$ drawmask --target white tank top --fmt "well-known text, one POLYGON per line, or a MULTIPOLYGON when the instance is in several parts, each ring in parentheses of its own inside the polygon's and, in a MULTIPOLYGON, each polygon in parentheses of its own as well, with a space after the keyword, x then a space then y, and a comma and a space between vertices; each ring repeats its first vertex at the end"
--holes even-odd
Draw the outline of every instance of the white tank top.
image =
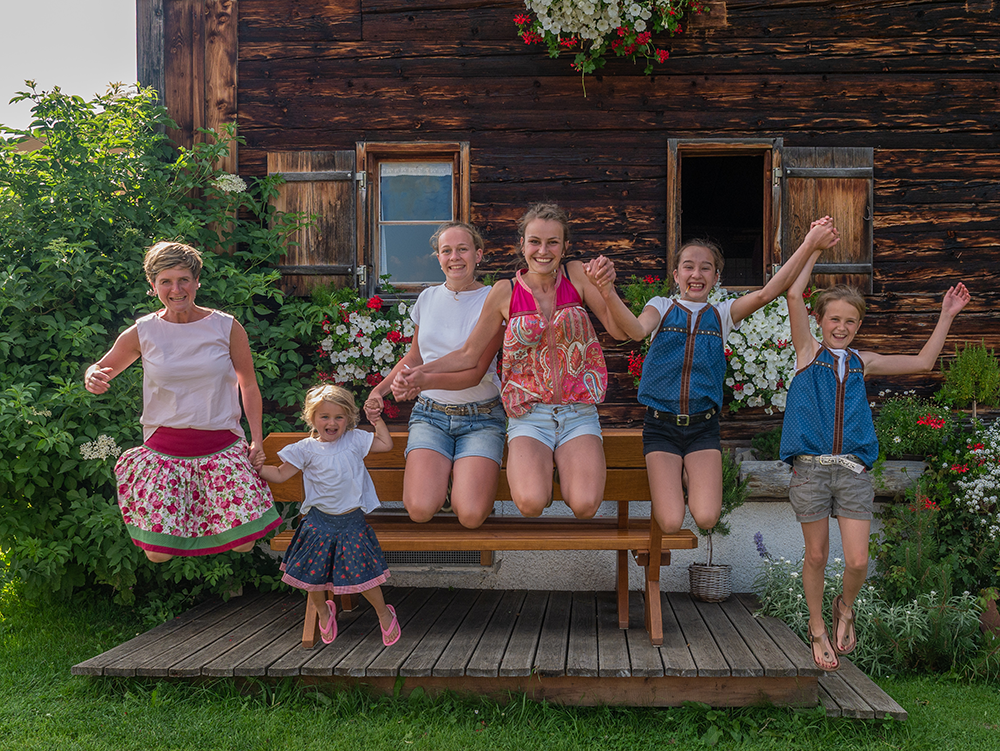
POLYGON ((245 435, 240 425, 241 411, 237 376, 230 354, 230 338, 234 320, 231 315, 213 310, 210 315, 198 321, 186 323, 170 323, 153 313, 136 320, 143 366, 143 413, 141 419, 145 441, 159 427, 207 430, 229 430, 241 437, 245 435))

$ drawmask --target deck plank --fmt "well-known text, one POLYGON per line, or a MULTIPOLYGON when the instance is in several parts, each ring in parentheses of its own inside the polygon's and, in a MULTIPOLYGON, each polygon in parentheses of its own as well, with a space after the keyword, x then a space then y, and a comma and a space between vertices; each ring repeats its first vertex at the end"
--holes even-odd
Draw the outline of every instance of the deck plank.
POLYGON ((482 593, 477 594, 474 590, 458 592, 447 608, 440 616, 432 628, 412 651, 400 668, 399 675, 406 677, 425 677, 433 675, 433 669, 459 627, 470 612, 476 610, 482 593))
POLYGON ((822 676, 819 680, 818 694, 819 702, 824 708, 827 717, 837 718, 842 717, 842 712, 840 707, 826 689, 824 683, 822 676))
POLYGON ((689 594, 685 593, 671 593, 667 599, 672 608, 689 647, 699 677, 718 677, 730 675, 730 669, 712 635, 689 594))
MULTIPOLYGON (((333 668, 333 674, 358 678, 366 676, 368 667, 386 648, 383 643, 377 615, 372 607, 368 607, 359 618, 356 627, 362 626, 368 630, 354 648, 343 657, 333 668)), ((401 631, 405 632, 407 625, 414 615, 436 590, 428 588, 411 589, 401 591, 405 594, 393 604, 401 631)))
POLYGON ((696 677, 698 672, 686 638, 675 613, 666 594, 661 592, 661 607, 663 623, 663 642, 660 649, 665 675, 679 677, 696 677))
POLYGON ((721 604, 695 601, 695 606, 704 620, 730 669, 730 674, 735 677, 761 677, 765 674, 763 668, 728 617, 722 609, 721 604))
POLYGON ((152 629, 138 635, 132 639, 76 665, 71 668, 72 675, 117 675, 130 676, 134 675, 134 668, 121 668, 121 670, 131 670, 131 672, 106 673, 105 669, 112 665, 126 663, 129 659, 160 641, 168 639, 177 632, 188 628, 191 623, 197 621, 223 605, 222 600, 214 599, 200 604, 170 620, 158 625, 152 629))
POLYGON ((569 636, 566 665, 566 675, 577 677, 599 677, 597 630, 597 617, 595 595, 591 592, 573 592, 572 599, 571 626, 569 636))
POLYGON ((771 638, 742 602, 736 597, 731 597, 720 605, 722 610, 737 629, 768 677, 787 677, 797 675, 796 668, 771 638))
POLYGON ((399 674, 399 670, 430 629, 446 610, 455 598, 456 590, 439 589, 434 591, 430 598, 424 603, 419 608, 407 622, 405 631, 401 631, 400 639, 393 645, 385 650, 373 660, 366 670, 366 675, 376 677, 393 677, 399 674))
POLYGON ((170 667, 169 677, 192 677, 202 675, 204 666, 208 663, 221 659, 229 652, 262 630, 267 628, 282 612, 279 605, 288 599, 287 592, 271 592, 262 596, 239 612, 239 617, 233 619, 232 630, 170 667))
POLYGON ((875 715, 872 709, 847 683, 837 672, 822 675, 819 680, 820 685, 828 693, 830 697, 840 708, 841 716, 856 719, 873 719, 875 715))
POLYGON ((643 623, 644 615, 644 594, 633 591, 629 593, 629 612, 630 628, 626 630, 625 634, 631 669, 631 676, 636 677, 660 677, 664 675, 663 661, 661 657, 661 648, 651 644, 649 635, 644 629, 634 625, 643 623))
POLYGON ((436 677, 457 677, 465 675, 465 669, 479 644, 496 609, 500 606, 504 593, 500 590, 484 590, 477 599, 477 608, 470 611, 457 630, 434 667, 432 673, 436 677))
MULTIPOLYGON (((267 669, 291 649, 280 643, 289 632, 296 632, 301 636, 304 607, 304 598, 297 591, 290 594, 293 604, 273 624, 270 630, 261 632, 246 643, 246 657, 231 668, 233 677, 267 676, 267 669)), ((215 667, 211 662, 202 673, 206 675, 213 675, 215 667)))
POLYGON ((499 667, 508 644, 516 622, 518 612, 527 594, 525 590, 512 590, 504 593, 500 603, 494 611, 488 624, 466 667, 465 675, 476 677, 498 677, 499 667))
MULTIPOLYGON (((782 621, 773 617, 754 615, 757 621, 791 662, 800 676, 823 676, 826 672, 817 666, 814 661, 810 647, 782 621)), ((758 602, 756 596, 752 594, 739 594, 735 596, 753 613, 758 607, 758 602)))
POLYGON ((617 594, 610 592, 598 592, 596 596, 598 661, 600 677, 631 678, 632 672, 626 636, 627 629, 620 629, 617 620, 617 594))
POLYGON ((848 658, 840 656, 841 666, 839 674, 852 689, 872 710, 875 718, 890 717, 897 720, 906 720, 908 715, 903 708, 852 662, 848 658))
POLYGON ((522 604, 507 648, 500 664, 499 675, 505 677, 530 676, 533 667, 545 612, 548 602, 549 593, 544 591, 529 591, 522 604))
POLYGON ((534 667, 536 674, 544 677, 561 676, 566 675, 566 669, 572 607, 572 592, 557 591, 550 593, 536 652, 534 667))
MULTIPOLYGON (((196 621, 189 623, 183 631, 185 638, 179 641, 169 640, 160 641, 138 655, 138 659, 132 663, 134 667, 134 675, 138 677, 168 677, 170 667, 227 634, 241 624, 241 613, 258 601, 259 596, 231 598, 220 607, 212 610, 196 621)), ((109 665, 108 672, 114 667, 109 665)))
POLYGON ((311 649, 302 648, 302 629, 306 606, 305 598, 297 611, 297 628, 283 635, 269 648, 276 652, 284 648, 283 653, 268 666, 266 674, 273 677, 287 677, 303 675, 317 675, 328 676, 332 675, 332 667, 346 652, 348 645, 357 642, 365 632, 353 625, 364 613, 370 611, 370 607, 356 608, 350 612, 337 611, 338 635, 333 645, 325 645, 321 640, 311 649), (311 668, 303 669, 308 664, 312 664, 311 668))

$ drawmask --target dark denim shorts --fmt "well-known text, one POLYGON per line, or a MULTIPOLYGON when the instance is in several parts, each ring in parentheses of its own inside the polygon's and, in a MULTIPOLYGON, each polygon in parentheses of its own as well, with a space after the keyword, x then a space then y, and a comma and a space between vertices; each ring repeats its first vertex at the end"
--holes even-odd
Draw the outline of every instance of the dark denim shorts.
POLYGON ((681 456, 697 451, 710 449, 721 450, 719 414, 714 414, 711 418, 694 422, 687 426, 679 426, 669 421, 656 420, 647 410, 643 424, 643 447, 644 455, 652 452, 661 451, 681 456))

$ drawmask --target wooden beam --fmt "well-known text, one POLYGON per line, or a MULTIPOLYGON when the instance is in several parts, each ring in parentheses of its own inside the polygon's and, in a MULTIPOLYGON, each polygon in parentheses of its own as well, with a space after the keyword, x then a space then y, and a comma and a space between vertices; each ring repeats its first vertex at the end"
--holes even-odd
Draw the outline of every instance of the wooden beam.
POLYGON ((165 33, 163 0, 137 0, 136 38, 137 52, 137 72, 136 79, 141 86, 155 88, 160 104, 165 102, 166 83, 165 79, 164 48, 165 33))

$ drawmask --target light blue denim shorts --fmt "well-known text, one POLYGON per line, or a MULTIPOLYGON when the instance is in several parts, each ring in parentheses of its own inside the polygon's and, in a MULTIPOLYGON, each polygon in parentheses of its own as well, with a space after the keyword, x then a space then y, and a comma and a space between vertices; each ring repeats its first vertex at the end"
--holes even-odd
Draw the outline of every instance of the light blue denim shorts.
POLYGON ((447 405, 420 396, 411 413, 406 454, 415 449, 430 449, 454 461, 465 457, 474 456, 489 458, 501 464, 504 447, 504 438, 506 426, 506 414, 498 399, 491 409, 488 402, 447 405))
POLYGON ((571 404, 535 404, 529 412, 520 417, 510 417, 508 421, 507 439, 509 443, 514 437, 527 437, 536 439, 553 450, 572 439, 586 435, 594 435, 601 439, 601 429, 596 406, 591 404, 573 403, 571 404))

